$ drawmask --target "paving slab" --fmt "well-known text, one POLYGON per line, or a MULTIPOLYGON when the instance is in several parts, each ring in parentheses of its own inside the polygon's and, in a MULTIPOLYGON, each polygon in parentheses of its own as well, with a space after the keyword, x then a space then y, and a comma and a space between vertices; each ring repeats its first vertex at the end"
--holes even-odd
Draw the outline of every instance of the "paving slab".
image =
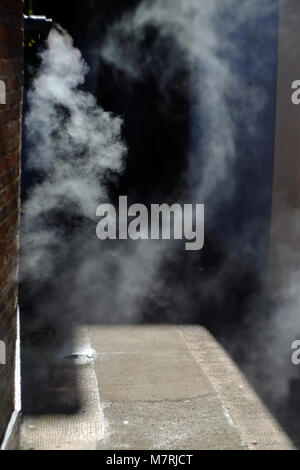
MULTIPOLYGON (((57 407, 57 397, 63 397, 60 412, 25 414, 21 434, 21 448, 41 450, 56 449, 100 449, 127 450, 138 449, 193 450, 294 449, 293 444, 223 348, 206 329, 198 326, 137 325, 123 326, 88 325, 73 332, 72 346, 63 344, 58 348, 50 359, 51 371, 46 403, 52 395, 57 407), (64 407, 69 411, 64 413, 64 407)), ((43 374, 49 379, 49 370, 43 374)))
POLYGON ((281 427, 239 369, 219 343, 215 339, 205 328, 190 326, 182 326, 177 329, 187 347, 208 378, 213 387, 227 409, 233 421, 238 428, 244 442, 249 449, 270 449, 295 450, 295 445, 281 427))
MULTIPOLYGON (((46 401, 41 396, 41 401, 49 405, 49 395, 55 401, 56 411, 48 412, 44 404, 43 412, 31 414, 24 414, 21 429, 21 450, 96 450, 98 441, 104 438, 104 420, 99 399, 98 385, 91 356, 91 350, 86 328, 80 327, 73 332, 72 350, 68 349, 64 343, 61 347, 56 349, 55 353, 47 365, 48 369, 45 373, 45 377, 49 377, 46 401)), ((32 367, 36 366, 32 362, 32 367)))
POLYGON ((98 449, 246 449, 238 429, 228 416, 222 402, 203 371, 191 354, 176 327, 163 325, 149 326, 106 326, 89 326, 89 334, 92 347, 96 351, 95 368, 106 425, 106 438, 98 444, 98 449))

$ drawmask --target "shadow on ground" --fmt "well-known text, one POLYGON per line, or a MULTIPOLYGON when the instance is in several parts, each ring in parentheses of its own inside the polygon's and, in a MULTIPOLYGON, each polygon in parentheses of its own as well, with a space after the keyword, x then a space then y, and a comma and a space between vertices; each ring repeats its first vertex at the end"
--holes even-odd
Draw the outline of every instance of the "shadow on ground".
MULTIPOLYGON (((96 282, 92 290, 77 293, 75 297, 70 296, 70 291, 74 291, 75 287, 64 271, 56 276, 52 281, 34 288, 23 283, 20 290, 21 306, 22 349, 23 409, 24 415, 52 414, 68 414, 77 413, 80 409, 80 400, 74 367, 73 332, 76 326, 90 324, 181 324, 205 326, 225 348, 296 447, 300 446, 300 381, 294 373, 278 376, 278 366, 276 353, 272 362, 269 349, 268 335, 263 333, 263 327, 267 328, 277 306, 265 300, 263 293, 253 275, 236 262, 232 263, 230 269, 226 268, 226 282, 222 292, 215 293, 215 282, 222 270, 222 265, 204 267, 199 271, 199 260, 191 262, 189 257, 180 253, 161 270, 166 274, 160 278, 161 287, 168 285, 168 291, 160 290, 160 297, 150 295, 138 300, 138 309, 131 318, 125 315, 122 322, 122 304, 116 301, 116 292, 107 292, 106 287, 96 282), (277 393, 276 387, 281 388, 284 380, 288 381, 284 385, 288 391, 283 394, 277 393), (73 302, 76 297, 77 305, 73 302)), ((110 281, 117 289, 119 273, 117 269, 110 269, 110 281)), ((287 356, 286 369, 294 367, 287 356)))

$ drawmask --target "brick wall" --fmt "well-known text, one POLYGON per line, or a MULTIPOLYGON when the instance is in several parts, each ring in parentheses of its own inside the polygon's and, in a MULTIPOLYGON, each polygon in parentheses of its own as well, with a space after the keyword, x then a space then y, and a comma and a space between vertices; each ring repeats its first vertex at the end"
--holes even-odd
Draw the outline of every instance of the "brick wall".
POLYGON ((14 366, 16 331, 17 293, 17 261, 20 197, 19 193, 20 171, 21 123, 23 67, 23 0, 0 0, 0 79, 5 83, 6 93, 6 104, 0 104, 0 340, 6 342, 6 365, 0 365, 0 442, 2 441, 6 428, 14 408, 14 366))

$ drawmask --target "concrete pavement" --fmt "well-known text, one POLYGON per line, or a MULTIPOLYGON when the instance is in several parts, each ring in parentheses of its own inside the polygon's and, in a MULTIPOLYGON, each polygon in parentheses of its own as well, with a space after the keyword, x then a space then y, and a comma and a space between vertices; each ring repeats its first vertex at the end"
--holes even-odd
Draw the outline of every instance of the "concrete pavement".
POLYGON ((220 400, 207 378, 191 355, 176 328, 162 325, 158 326, 94 327, 89 328, 92 347, 97 351, 95 366, 104 413, 107 421, 106 430, 106 437, 97 447, 101 449, 190 449, 210 448, 243 449, 244 445, 238 430, 227 418, 220 400))
POLYGON ((78 383, 81 406, 77 413, 57 416, 25 416, 22 429, 22 447, 38 449, 52 448, 125 449, 282 449, 294 448, 292 444, 223 349, 204 328, 196 326, 173 326, 157 325, 111 326, 96 325, 81 330, 77 337, 86 339, 74 343, 75 358, 71 366, 79 378, 78 383), (80 351, 94 350, 93 358, 85 362, 80 360, 80 351))

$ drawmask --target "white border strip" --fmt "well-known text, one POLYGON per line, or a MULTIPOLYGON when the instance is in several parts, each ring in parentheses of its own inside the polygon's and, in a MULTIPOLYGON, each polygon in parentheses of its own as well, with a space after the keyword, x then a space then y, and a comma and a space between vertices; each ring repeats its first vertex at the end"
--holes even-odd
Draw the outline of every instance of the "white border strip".
POLYGON ((18 432, 17 427, 21 409, 21 368, 20 345, 20 317, 19 306, 17 312, 17 330, 15 354, 15 397, 14 395, 15 408, 13 412, 6 431, 0 450, 8 450, 10 443, 11 439, 13 436, 14 432, 18 432))

